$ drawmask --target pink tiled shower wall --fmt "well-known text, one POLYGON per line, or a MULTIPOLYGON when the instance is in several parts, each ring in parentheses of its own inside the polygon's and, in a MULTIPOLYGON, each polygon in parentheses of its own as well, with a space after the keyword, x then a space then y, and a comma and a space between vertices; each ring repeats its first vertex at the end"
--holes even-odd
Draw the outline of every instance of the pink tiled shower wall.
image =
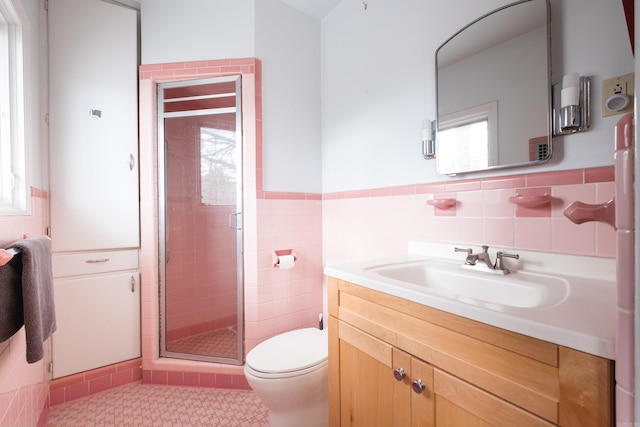
POLYGON ((228 116, 223 114, 174 118, 165 122, 165 139, 167 143, 167 201, 168 247, 170 258, 166 265, 166 333, 168 342, 231 326, 236 327, 237 303, 236 280, 236 230, 229 226, 229 216, 236 211, 235 200, 216 200, 215 204, 202 202, 201 180, 195 178, 200 172, 200 145, 193 142, 200 140, 199 132, 202 127, 221 129, 228 129, 228 116))
POLYGON ((507 248, 613 258, 616 254, 616 240, 614 228, 606 224, 590 222, 577 225, 568 220, 562 213, 571 202, 578 201, 590 204, 604 203, 614 196, 614 167, 608 166, 595 168, 446 182, 352 192, 325 194, 323 198, 323 246, 325 263, 391 256, 406 252, 408 240, 433 241, 473 246, 486 245, 507 248), (529 193, 551 193, 551 203, 537 208, 521 208, 510 202, 509 197, 529 193), (428 204, 426 200, 440 197, 455 198, 456 206, 442 211, 428 204))

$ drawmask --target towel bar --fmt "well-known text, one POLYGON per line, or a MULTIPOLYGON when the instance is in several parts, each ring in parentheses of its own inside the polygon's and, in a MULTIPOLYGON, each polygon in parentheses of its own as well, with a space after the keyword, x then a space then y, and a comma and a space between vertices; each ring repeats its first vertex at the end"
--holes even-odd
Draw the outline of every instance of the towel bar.
POLYGON ((21 251, 20 249, 12 248, 8 248, 6 249, 0 249, 0 266, 7 264, 14 256, 22 252, 21 251))

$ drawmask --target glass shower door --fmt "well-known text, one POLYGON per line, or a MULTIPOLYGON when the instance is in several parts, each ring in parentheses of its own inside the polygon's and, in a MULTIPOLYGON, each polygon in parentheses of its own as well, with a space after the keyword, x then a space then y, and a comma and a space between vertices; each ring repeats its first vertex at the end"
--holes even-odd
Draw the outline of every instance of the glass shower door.
POLYGON ((159 191, 159 236, 161 317, 161 356, 235 364, 243 363, 242 230, 241 204, 242 200, 240 76, 221 78, 160 84, 158 89, 159 191))

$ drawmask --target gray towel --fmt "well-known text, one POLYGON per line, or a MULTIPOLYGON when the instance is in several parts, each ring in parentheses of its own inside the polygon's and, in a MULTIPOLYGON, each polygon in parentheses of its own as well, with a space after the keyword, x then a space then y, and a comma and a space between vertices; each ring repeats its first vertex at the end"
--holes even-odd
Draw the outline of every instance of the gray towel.
POLYGON ((22 299, 21 276, 22 267, 19 260, 14 257, 10 262, 4 265, 0 266, 0 342, 5 341, 15 334, 23 326, 23 304, 22 299))
POLYGON ((44 356, 43 342, 47 340, 56 329, 56 325, 53 292, 51 246, 48 238, 42 236, 27 239, 16 242, 13 247, 21 249, 22 269, 22 292, 24 319, 26 338, 26 358, 28 363, 38 362, 44 356))

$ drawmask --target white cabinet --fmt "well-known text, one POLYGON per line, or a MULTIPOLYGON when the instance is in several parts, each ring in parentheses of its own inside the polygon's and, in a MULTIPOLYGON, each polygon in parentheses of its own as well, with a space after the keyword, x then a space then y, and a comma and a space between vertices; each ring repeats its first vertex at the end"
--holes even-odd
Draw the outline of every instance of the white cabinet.
POLYGON ((112 2, 97 0, 48 0, 49 44, 49 108, 50 210, 57 330, 53 336, 53 371, 56 378, 134 358, 140 357, 140 301, 138 253, 139 243, 138 120, 138 11, 112 2))
POLYGON ((137 11, 101 0, 49 0, 49 26, 50 95, 49 106, 51 221, 52 251, 57 252, 139 247, 138 135, 137 88, 138 49, 137 32, 137 11))
POLYGON ((140 340, 140 279, 137 250, 105 252, 53 255, 55 305, 56 309, 57 330, 53 336, 53 376, 56 378, 139 357, 141 353, 140 340))

